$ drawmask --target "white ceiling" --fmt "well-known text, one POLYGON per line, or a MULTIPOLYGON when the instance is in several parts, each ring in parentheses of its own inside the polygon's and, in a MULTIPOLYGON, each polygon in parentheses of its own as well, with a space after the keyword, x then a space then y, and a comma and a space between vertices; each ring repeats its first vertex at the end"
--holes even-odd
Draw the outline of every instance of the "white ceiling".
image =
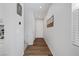
POLYGON ((51 4, 52 3, 26 3, 25 5, 29 11, 33 12, 34 14, 35 19, 43 19, 45 16, 51 4))

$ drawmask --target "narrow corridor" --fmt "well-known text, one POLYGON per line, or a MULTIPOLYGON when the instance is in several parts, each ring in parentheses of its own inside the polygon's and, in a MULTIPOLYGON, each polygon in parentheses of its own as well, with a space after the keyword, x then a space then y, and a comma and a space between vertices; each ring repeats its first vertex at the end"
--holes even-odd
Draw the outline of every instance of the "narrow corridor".
POLYGON ((24 52, 24 56, 52 56, 52 55, 45 41, 43 41, 45 40, 41 38, 37 38, 37 40, 36 38, 33 44, 33 45, 28 46, 25 50, 24 52))

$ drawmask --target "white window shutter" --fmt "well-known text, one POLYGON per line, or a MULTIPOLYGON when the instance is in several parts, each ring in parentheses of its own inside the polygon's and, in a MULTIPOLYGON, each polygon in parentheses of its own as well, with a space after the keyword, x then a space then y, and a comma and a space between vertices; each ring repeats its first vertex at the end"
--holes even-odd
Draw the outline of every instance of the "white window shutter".
POLYGON ((73 11, 72 19, 73 21, 73 44, 77 46, 79 46, 79 9, 77 9, 73 11))

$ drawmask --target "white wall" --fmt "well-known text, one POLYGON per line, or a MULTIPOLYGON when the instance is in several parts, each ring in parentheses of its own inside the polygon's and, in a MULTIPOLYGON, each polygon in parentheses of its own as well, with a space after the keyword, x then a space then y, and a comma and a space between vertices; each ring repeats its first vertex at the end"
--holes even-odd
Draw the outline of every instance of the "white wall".
MULTIPOLYGON (((3 7, 4 9, 3 4, 0 4, 0 25, 4 25, 4 17, 3 19, 4 15, 4 13, 3 15, 4 11, 3 7)), ((4 42, 5 39, 0 39, 0 56, 1 56, 5 55, 4 42)))
POLYGON ((36 27, 35 31, 36 29, 35 33, 36 32, 35 36, 37 37, 35 38, 43 38, 43 20, 39 19, 36 19, 36 27))
MULTIPOLYGON (((72 45, 71 32, 71 24, 72 20, 71 15, 72 9, 71 11, 72 7, 71 9, 71 4, 67 3, 68 4, 64 3, 60 4, 61 3, 57 4, 53 4, 50 8, 46 17, 44 21, 44 36, 45 40, 47 43, 50 49, 54 56, 55 54, 55 56, 59 55, 57 56, 62 55, 60 56, 65 55, 67 56, 68 55, 77 55, 77 53, 75 54, 74 54, 75 52, 75 50, 72 48, 76 48, 72 45), (52 15, 52 13, 55 17, 54 21, 55 19, 54 26, 55 27, 47 28, 47 24, 46 24, 48 17, 49 19, 52 15)), ((78 49, 77 51, 78 53, 78 49)))
MULTIPOLYGON (((23 15, 21 18, 18 14, 17 16, 17 7, 15 3, 11 4, 13 3, 8 3, 10 4, 6 3, 4 5, 4 11, 5 9, 4 14, 4 18, 5 22, 4 20, 5 26, 5 44, 4 42, 5 46, 5 54, 9 56, 22 56, 24 53, 24 22, 23 15), (19 21, 21 21, 21 25, 19 25, 19 21)), ((23 4, 21 4, 22 6, 23 8, 23 4)), ((22 8, 22 10, 23 10, 23 9, 22 8)))
MULTIPOLYGON (((28 4, 25 4, 25 8, 24 11, 25 9, 24 18, 25 22, 24 20, 25 24, 25 30, 24 28, 25 32, 25 43, 29 44, 27 45, 32 45, 35 38, 35 20, 34 16, 33 11, 28 10, 27 5, 28 4)), ((25 46, 27 46, 26 44, 25 46)))

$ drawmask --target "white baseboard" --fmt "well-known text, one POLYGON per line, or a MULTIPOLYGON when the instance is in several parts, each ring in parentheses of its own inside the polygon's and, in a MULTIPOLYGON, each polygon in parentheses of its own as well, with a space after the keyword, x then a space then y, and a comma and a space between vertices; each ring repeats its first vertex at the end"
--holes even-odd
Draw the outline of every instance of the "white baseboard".
POLYGON ((49 49, 53 55, 54 55, 52 47, 52 45, 48 43, 46 39, 45 40, 45 41, 49 49))
POLYGON ((33 45, 33 42, 29 42, 31 43, 28 43, 28 45, 33 45))
POLYGON ((28 45, 33 45, 34 40, 29 42, 28 41, 28 45))

